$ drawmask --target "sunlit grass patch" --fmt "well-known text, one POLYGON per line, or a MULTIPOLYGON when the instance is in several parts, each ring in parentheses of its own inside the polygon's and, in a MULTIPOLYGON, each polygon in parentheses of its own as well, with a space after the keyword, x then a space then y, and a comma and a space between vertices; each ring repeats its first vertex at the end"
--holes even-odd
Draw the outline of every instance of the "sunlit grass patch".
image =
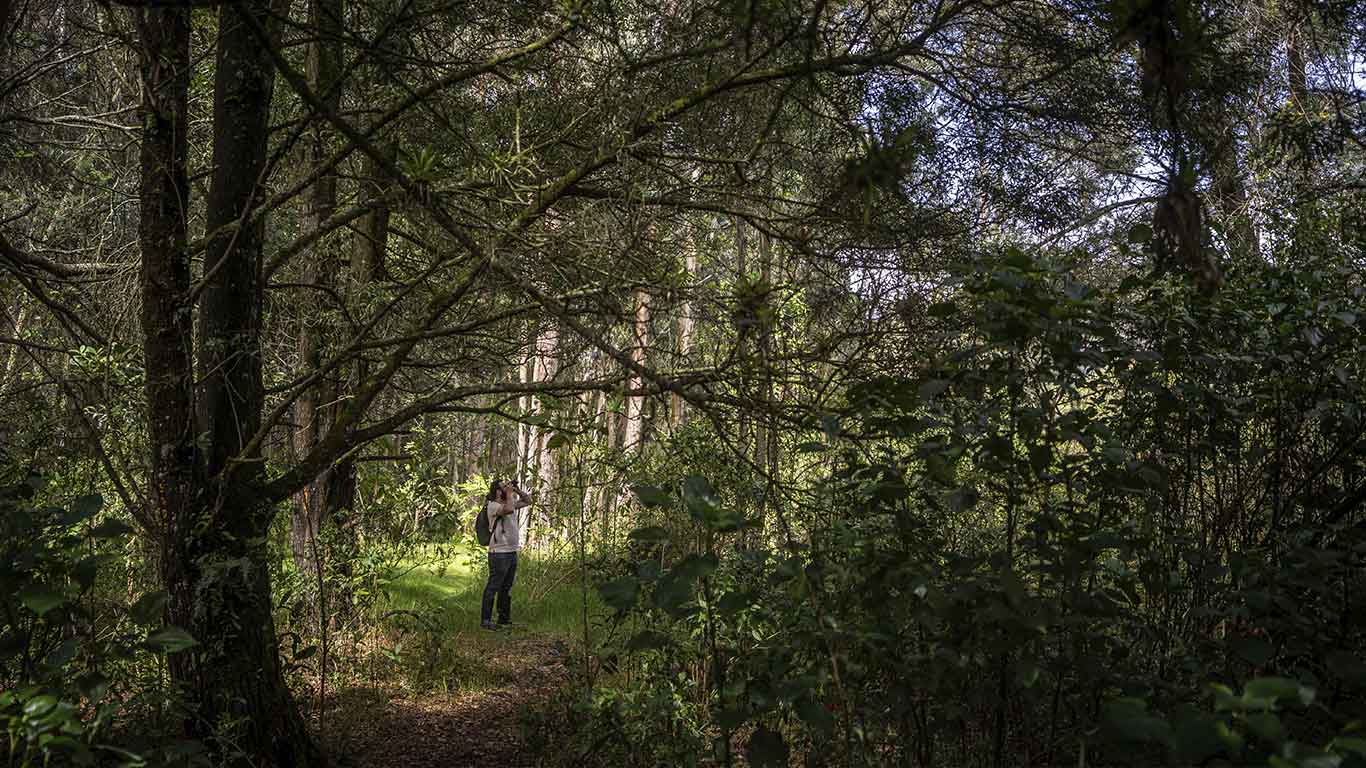
POLYGON ((584 581, 584 572, 571 560, 540 557, 528 550, 521 553, 513 596, 513 627, 496 633, 480 630, 480 604, 489 569, 483 549, 472 547, 447 548, 420 551, 402 562, 386 588, 385 623, 396 638, 402 637, 404 664, 420 686, 449 690, 480 690, 506 684, 507 670, 486 662, 499 644, 532 634, 550 636, 571 643, 582 638, 585 606, 593 623, 603 609, 591 584, 584 581))

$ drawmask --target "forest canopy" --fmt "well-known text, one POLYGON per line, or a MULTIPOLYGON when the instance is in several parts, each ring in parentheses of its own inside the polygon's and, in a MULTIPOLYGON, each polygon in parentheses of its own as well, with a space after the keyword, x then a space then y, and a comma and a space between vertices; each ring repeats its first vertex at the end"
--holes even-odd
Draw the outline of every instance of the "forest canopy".
POLYGON ((346 714, 362 688, 422 699, 492 683, 464 584, 487 573, 472 523, 508 478, 532 495, 522 528, 524 640, 556 674, 558 693, 521 706, 520 760, 539 765, 1177 765, 1366 767, 1366 7, 1353 0, 866 0, 531 0, 0 0, 0 709, 10 764, 295 766, 412 763, 360 756, 346 714))

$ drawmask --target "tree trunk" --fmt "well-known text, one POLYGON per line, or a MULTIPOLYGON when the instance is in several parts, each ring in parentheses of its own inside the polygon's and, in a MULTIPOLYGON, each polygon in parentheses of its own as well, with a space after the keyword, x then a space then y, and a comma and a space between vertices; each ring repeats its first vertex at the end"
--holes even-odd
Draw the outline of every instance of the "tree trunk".
MULTIPOLYGON (((635 295, 633 331, 633 343, 631 349, 631 360, 641 367, 646 363, 647 351, 650 344, 650 313, 649 294, 642 290, 638 290, 635 295)), ((638 453, 642 447, 644 428, 644 396, 628 395, 625 402, 626 414, 623 437, 623 450, 632 453, 638 453)), ((628 376, 627 390, 635 390, 640 388, 643 382, 639 375, 633 372, 628 376)))
MULTIPOLYGON (((328 467, 297 493, 291 517, 290 538, 296 569, 320 581, 322 565, 317 537, 334 512, 352 503, 354 484, 353 465, 328 467)), ((317 287, 302 294, 298 348, 300 364, 304 370, 317 370, 328 329, 322 298, 333 288, 331 276, 336 272, 335 238, 325 236, 317 240, 305 256, 301 284, 317 287)), ((314 36, 307 49, 307 71, 309 83, 330 111, 335 111, 340 107, 340 39, 343 8, 342 0, 309 0, 309 17, 314 36)), ((299 395, 294 408, 294 446, 297 456, 308 455, 336 417, 339 382, 329 378, 299 395)), ((301 231, 316 231, 335 212, 337 200, 337 178, 334 171, 320 176, 308 193, 301 231)), ((325 121, 318 119, 304 143, 309 164, 320 164, 327 159, 330 132, 325 121)))
MULTIPOLYGON (((691 296, 694 278, 697 270, 696 246, 692 230, 685 229, 682 245, 684 252, 684 265, 687 278, 687 284, 684 289, 684 296, 679 308, 676 323, 677 345, 677 357, 676 368, 685 369, 690 366, 695 324, 693 315, 694 311, 691 296)), ((671 394, 671 420, 674 425, 683 425, 686 417, 686 401, 676 392, 671 394)))
MULTIPOLYGON (((759 327, 758 350, 760 362, 761 409, 756 420, 754 462, 762 474, 760 479, 765 485, 764 494, 757 511, 758 526, 750 531, 753 547, 762 547, 767 511, 775 491, 773 465, 776 460, 774 445, 774 432, 771 426, 773 402, 772 341, 772 325, 770 320, 760 320, 759 327)), ((772 240, 766 232, 760 232, 758 244, 761 273, 761 286, 764 291, 771 291, 772 267, 772 240)), ((766 294, 763 303, 765 307, 769 307, 769 298, 766 294)))
POLYGON ((141 160, 143 189, 140 226, 147 403, 152 451, 152 502, 160 530, 162 579, 169 596, 168 622, 187 629, 199 644, 169 656, 169 673, 192 713, 186 724, 187 735, 205 740, 228 764, 306 766, 321 763, 282 677, 273 622, 266 545, 271 510, 252 490, 261 468, 259 456, 243 455, 243 443, 259 426, 264 397, 260 367, 260 226, 236 228, 260 193, 267 146, 267 126, 273 70, 241 14, 250 13, 264 26, 270 8, 259 0, 220 9, 214 113, 213 173, 206 208, 207 248, 196 346, 191 335, 189 260, 185 243, 187 91, 190 73, 189 14, 186 10, 146 10, 142 19, 145 91, 141 160), (195 389, 190 350, 198 348, 199 388, 195 389))
MULTIPOLYGON (((147 11, 140 17, 142 75, 144 80, 140 158, 141 193, 139 219, 141 310, 145 375, 144 390, 150 449, 149 514, 158 526, 161 576, 170 598, 169 619, 189 626, 195 597, 189 574, 183 573, 187 560, 182 550, 197 522, 196 490, 203 486, 195 434, 193 401, 192 308, 189 303, 190 265, 186 236, 188 95, 190 71, 189 12, 185 10, 147 11)), ((193 676, 193 653, 171 654, 168 663, 173 677, 184 682, 193 676)))

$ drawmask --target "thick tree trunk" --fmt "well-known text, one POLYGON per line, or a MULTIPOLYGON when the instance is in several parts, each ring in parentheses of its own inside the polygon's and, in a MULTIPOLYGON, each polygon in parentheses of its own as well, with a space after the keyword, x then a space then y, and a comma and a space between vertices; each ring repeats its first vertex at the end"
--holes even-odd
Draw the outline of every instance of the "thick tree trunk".
MULTIPOLYGON (((190 263, 186 237, 188 94, 190 71, 189 11, 184 10, 148 11, 140 17, 142 76, 144 80, 140 157, 141 191, 139 232, 140 248, 141 325, 144 337, 145 394, 150 448, 149 514, 158 526, 161 577, 169 596, 168 619, 189 628, 196 598, 184 548, 200 520, 196 494, 203 485, 197 446, 193 403, 192 308, 189 303, 190 263)), ((194 652, 171 654, 168 663, 173 678, 188 684, 194 676, 194 652)))
POLYGON ((189 259, 185 244, 187 90, 190 72, 188 10, 147 10, 142 19, 146 100, 141 151, 143 190, 140 226, 147 403, 152 451, 152 504, 160 525, 162 578, 169 596, 168 620, 193 634, 199 644, 169 656, 169 673, 193 712, 185 725, 189 735, 205 740, 230 765, 308 766, 321 762, 283 680, 277 652, 265 543, 271 511, 252 490, 260 469, 259 455, 243 455, 244 440, 258 430, 264 396, 260 368, 260 228, 237 226, 261 191, 273 71, 241 14, 249 13, 264 25, 269 7, 260 0, 220 9, 214 115, 213 173, 206 209, 207 247, 196 346, 191 342, 189 259), (199 389, 195 390, 190 350, 197 348, 199 389))

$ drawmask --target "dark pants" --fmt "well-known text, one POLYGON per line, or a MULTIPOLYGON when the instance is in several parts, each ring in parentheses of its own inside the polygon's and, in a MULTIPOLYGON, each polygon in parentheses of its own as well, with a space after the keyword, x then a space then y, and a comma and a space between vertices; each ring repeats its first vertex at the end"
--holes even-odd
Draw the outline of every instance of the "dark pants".
POLYGON ((509 623, 511 603, 510 592, 515 578, 518 557, 516 552, 488 553, 489 577, 483 595, 481 609, 481 622, 490 622, 496 596, 498 609, 499 623, 509 623))

